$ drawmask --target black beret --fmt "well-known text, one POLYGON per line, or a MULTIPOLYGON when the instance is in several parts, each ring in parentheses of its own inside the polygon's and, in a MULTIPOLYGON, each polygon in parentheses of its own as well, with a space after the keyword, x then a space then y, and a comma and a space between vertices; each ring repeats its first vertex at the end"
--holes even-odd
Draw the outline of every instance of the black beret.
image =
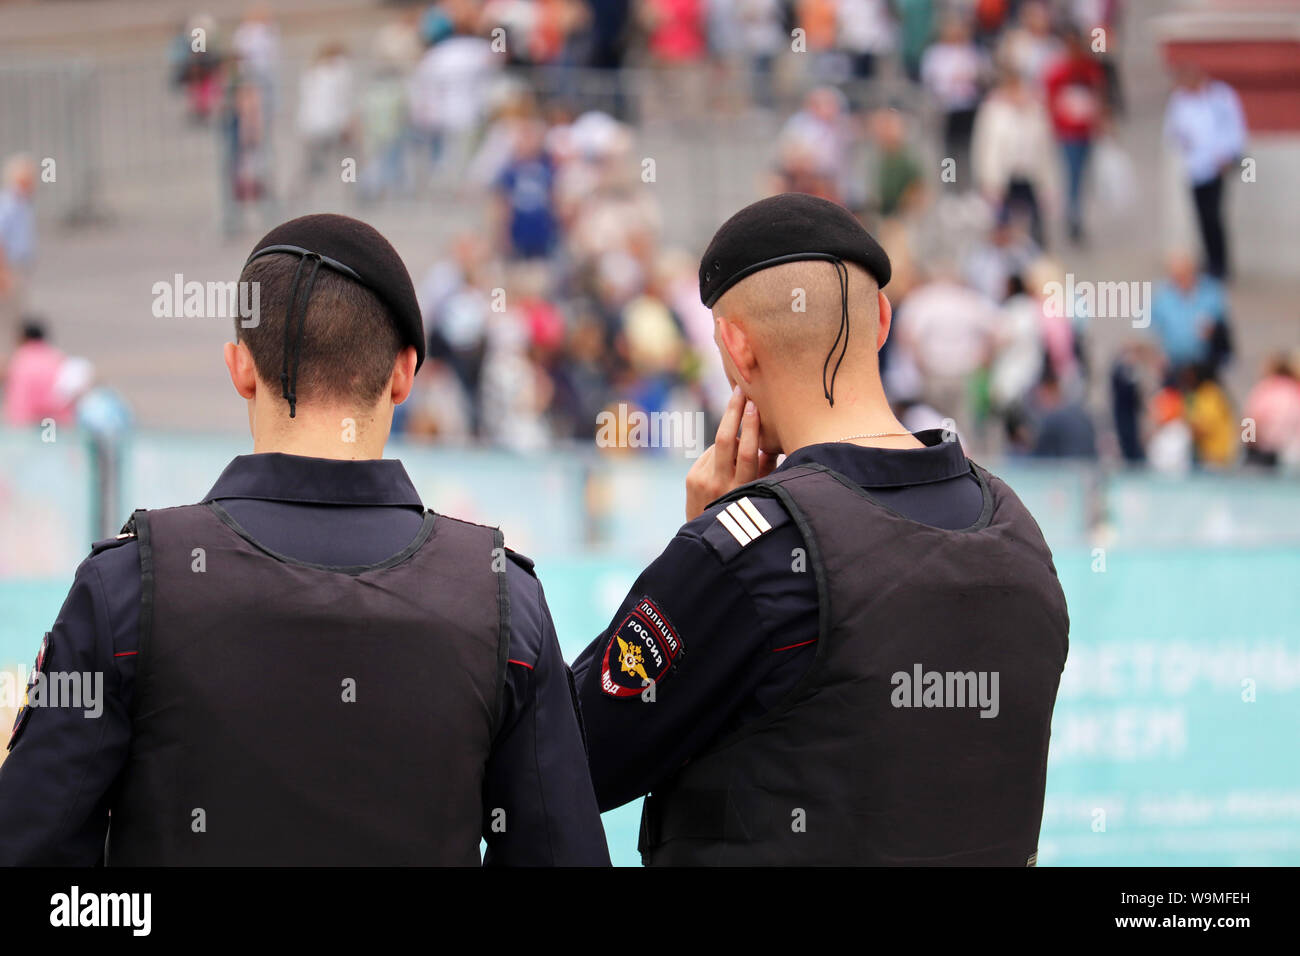
POLYGON ((833 202, 802 193, 784 193, 755 202, 736 213, 717 230, 701 261, 699 272, 699 289, 702 302, 710 309, 727 289, 753 273, 786 262, 815 259, 842 260, 863 266, 883 288, 891 277, 891 266, 885 251, 848 210, 833 202))
POLYGON ((300 256, 314 254, 320 257, 322 265, 350 278, 372 291, 386 306, 405 344, 416 347, 418 370, 425 356, 425 339, 420 311, 409 273, 391 244, 371 226, 354 218, 335 214, 314 214, 293 219, 274 228, 258 242, 247 262, 264 255, 283 253, 300 256))

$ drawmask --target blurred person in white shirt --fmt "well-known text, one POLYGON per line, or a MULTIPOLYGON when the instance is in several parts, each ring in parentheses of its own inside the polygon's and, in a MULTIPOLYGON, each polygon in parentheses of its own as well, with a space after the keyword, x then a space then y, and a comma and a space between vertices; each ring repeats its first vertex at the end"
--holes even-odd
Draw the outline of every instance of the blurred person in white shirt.
POLYGON ((1205 253, 1205 268, 1210 275, 1222 281, 1230 275, 1230 259, 1222 212, 1223 190, 1227 172, 1245 150, 1246 126, 1240 101, 1235 91, 1227 84, 1211 78, 1196 64, 1182 64, 1177 69, 1177 87, 1170 96, 1164 120, 1164 134, 1179 154, 1191 191, 1205 253))
POLYGON ((945 157, 956 161, 959 183, 970 182, 966 172, 976 111, 980 101, 983 79, 987 69, 987 60, 972 40, 970 27, 965 20, 957 16, 949 16, 943 23, 938 41, 927 48, 921 60, 921 79, 923 85, 943 114, 943 145, 945 157))
POLYGON ((734 18, 730 30, 735 32, 737 52, 746 59, 751 79, 751 94, 756 104, 765 109, 771 109, 774 104, 772 81, 773 68, 777 57, 786 46, 788 38, 783 25, 781 0, 729 0, 734 18))
POLYGON ((493 53, 489 41, 473 35, 453 35, 437 41, 426 51, 411 77, 409 88, 412 125, 424 141, 433 164, 449 178, 455 178, 468 162, 474 134, 485 117, 492 78, 504 58, 493 53))
POLYGON ((345 49, 342 44, 330 43, 320 48, 312 65, 303 72, 299 82, 298 131, 304 142, 308 179, 314 180, 324 173, 351 137, 354 107, 353 71, 345 49))
POLYGON ((1037 90, 1042 82, 1044 73, 1049 65, 1060 57, 1064 48, 1062 43, 1052 30, 1052 19, 1050 6, 1041 0, 1029 0, 1020 7, 1016 25, 1005 32, 998 48, 998 59, 1015 69, 1030 87, 1037 90))
POLYGON ((250 73, 264 85, 264 91, 269 101, 274 102, 275 85, 280 56, 280 35, 269 8, 265 3, 253 6, 231 35, 231 47, 237 56, 243 60, 250 73))
POLYGON ((1013 294, 1008 285, 1014 277, 1023 276, 1025 270, 1041 256, 1041 250, 1022 226, 1008 215, 997 219, 986 237, 978 241, 963 261, 963 277, 970 286, 1000 304, 1013 294))
POLYGON ((816 172, 833 186, 836 195, 830 198, 853 207, 860 197, 853 195, 855 185, 849 180, 850 153, 853 142, 853 131, 850 120, 847 100, 838 89, 828 86, 814 88, 807 94, 802 108, 788 119, 780 134, 780 146, 796 144, 816 159, 816 172))
POLYGON ((995 352, 990 375, 990 398, 993 408, 1001 414, 1007 414, 1021 405, 1042 376, 1045 357, 1041 328, 1043 306, 1041 298, 1031 293, 1019 275, 1014 275, 1010 285, 1011 295, 1002 306, 1002 319, 995 332, 995 352))
POLYGON ((874 77, 878 60, 894 48, 894 27, 886 0, 838 0, 838 11, 837 22, 839 47, 850 55, 852 76, 855 80, 864 81, 874 77))
POLYGON ((1044 207, 1054 207, 1059 190, 1055 142, 1049 115, 1039 96, 1013 68, 1005 66, 1000 70, 1000 83, 983 101, 975 118, 972 147, 973 174, 979 189, 986 199, 1000 210, 1000 215, 1027 219, 1030 234, 1039 248, 1045 248, 1044 207))
POLYGON ((993 301, 958 281, 953 268, 941 263, 933 269, 931 279, 909 293, 898 309, 897 333, 920 373, 924 384, 922 394, 927 404, 956 422, 957 429, 963 436, 975 434, 975 409, 972 397, 972 376, 988 366, 993 356, 1001 313, 993 301))
POLYGON ((408 8, 397 17, 388 21, 377 30, 373 39, 373 52, 379 62, 396 68, 405 72, 415 67, 424 52, 419 31, 420 10, 416 8, 408 8))

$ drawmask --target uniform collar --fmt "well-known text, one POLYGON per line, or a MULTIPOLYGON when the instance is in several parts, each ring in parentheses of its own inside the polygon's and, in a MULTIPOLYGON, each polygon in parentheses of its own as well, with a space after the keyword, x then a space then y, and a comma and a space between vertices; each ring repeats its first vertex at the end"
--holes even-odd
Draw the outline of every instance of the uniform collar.
POLYGON ((802 447, 787 456, 777 471, 814 463, 822 465, 840 473, 864 487, 882 488, 930 483, 959 477, 969 472, 970 466, 958 441, 944 441, 944 429, 930 429, 914 433, 927 447, 903 449, 866 447, 844 442, 819 443, 802 447))
POLYGON ((423 505, 401 462, 395 459, 353 460, 324 459, 277 453, 261 453, 234 457, 205 497, 204 502, 228 498, 256 499, 318 504, 399 506, 423 509, 423 505))

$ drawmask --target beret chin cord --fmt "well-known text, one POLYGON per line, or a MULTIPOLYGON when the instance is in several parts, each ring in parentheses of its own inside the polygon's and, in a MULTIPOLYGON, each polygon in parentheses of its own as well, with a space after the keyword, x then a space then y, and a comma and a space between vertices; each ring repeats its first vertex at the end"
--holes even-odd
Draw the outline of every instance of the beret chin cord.
POLYGON ((359 274, 349 266, 337 260, 295 245, 276 244, 263 247, 252 254, 245 265, 262 256, 274 254, 288 254, 298 256, 299 260, 290 288, 290 298, 286 309, 283 358, 280 379, 283 397, 289 402, 290 418, 296 417, 296 386, 301 357, 302 336, 310 297, 318 271, 322 265, 359 283, 365 285, 359 274), (295 308, 299 300, 299 285, 304 263, 309 259, 313 260, 312 270, 308 273, 302 293, 296 333, 293 331, 295 308), (292 370, 290 366, 290 350, 293 354, 292 370))
POLYGON ((834 403, 833 392, 836 375, 847 351, 849 331, 848 296, 848 269, 840 259, 831 259, 840 283, 841 297, 841 323, 835 339, 824 363, 822 376, 824 395, 833 409, 834 403), (837 347, 841 348, 839 358, 831 372, 828 386, 826 374, 837 347), (841 337, 844 341, 841 347, 841 337))
POLYGON ((290 300, 286 310, 283 360, 280 377, 283 397, 288 401, 290 418, 296 417, 296 386, 301 357, 302 336, 311 293, 318 272, 322 264, 322 258, 318 253, 306 252, 300 258, 292 280, 290 300), (304 265, 308 259, 314 260, 303 287, 296 331, 292 330, 295 307, 299 301, 299 281, 304 265), (292 370, 290 364, 290 355, 291 347, 293 354, 292 370))
POLYGON ((847 352, 849 329, 848 302, 848 286, 849 278, 847 266, 840 257, 828 253, 800 252, 779 256, 753 263, 731 275, 703 302, 711 308, 726 291, 743 279, 759 271, 789 262, 817 260, 828 261, 835 268, 840 287, 841 299, 841 322, 835 339, 824 363, 822 377, 824 395, 832 408, 834 404, 833 393, 835 378, 847 352), (834 368, 830 370, 830 362, 838 347, 841 351, 834 368), (830 374, 829 383, 826 376, 829 370, 830 374))

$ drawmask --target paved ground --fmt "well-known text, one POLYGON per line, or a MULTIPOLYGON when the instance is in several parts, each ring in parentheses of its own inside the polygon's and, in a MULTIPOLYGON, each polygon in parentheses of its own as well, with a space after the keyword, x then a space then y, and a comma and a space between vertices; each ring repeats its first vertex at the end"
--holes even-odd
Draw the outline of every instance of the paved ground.
MULTIPOLYGON (((262 226, 251 222, 247 236, 226 243, 216 227, 215 144, 211 131, 186 127, 179 104, 165 90, 161 64, 166 39, 191 6, 179 0, 142 4, 115 0, 0 3, 0 54, 11 64, 0 69, 0 104, 44 96, 98 119, 74 130, 41 128, 49 141, 68 143, 93 131, 101 173, 92 182, 70 161, 54 189, 91 188, 93 220, 69 226, 56 214, 69 193, 45 194, 40 260, 31 284, 31 306, 48 317, 62 346, 95 362, 103 377, 123 391, 146 426, 223 431, 245 427, 242 403, 232 401, 218 352, 229 331, 222 320, 156 319, 151 315, 152 285, 179 272, 191 278, 232 279, 262 226), (57 85, 89 60, 97 63, 89 99, 74 100, 57 85), (45 73, 17 75, 15 62, 44 64, 45 73)), ((1078 278, 1104 281, 1156 279, 1164 249, 1190 238, 1185 202, 1160 148, 1159 121, 1168 86, 1148 17, 1172 4, 1131 3, 1122 61, 1130 108, 1119 137, 1133 159, 1142 186, 1130 210, 1105 219, 1095 212, 1092 242, 1086 250, 1064 254, 1065 265, 1078 278)), ((1241 351, 1229 383, 1240 398, 1267 351, 1283 343, 1300 344, 1296 273, 1276 267, 1279 242, 1299 252, 1294 225, 1278 221, 1300 168, 1300 145, 1274 139, 1260 144, 1261 166, 1271 174, 1232 189, 1230 222, 1242 268, 1231 292, 1241 351), (1250 257, 1253 247, 1273 251, 1267 262, 1250 257)), ((657 190, 669 239, 697 252, 717 222, 755 196, 754 184, 770 158, 774 121, 746 116, 725 116, 680 123, 655 123, 643 132, 637 150, 659 162, 657 190)), ((367 210, 363 214, 393 240, 418 278, 452 232, 481 224, 482 206, 448 189, 422 200, 367 210)), ((274 5, 284 27, 288 74, 323 38, 338 37, 364 48, 381 12, 360 0, 284 0, 274 5)), ((1126 322, 1098 322, 1093 337, 1101 371, 1118 343, 1132 333, 1126 322)), ((279 210, 285 215, 330 208, 356 213, 347 198, 331 192, 279 210)), ((244 3, 209 3, 218 16, 238 14, 244 3)), ((284 179, 298 166, 287 148, 279 158, 284 179)), ((0 140, 0 153, 18 145, 0 140)))

